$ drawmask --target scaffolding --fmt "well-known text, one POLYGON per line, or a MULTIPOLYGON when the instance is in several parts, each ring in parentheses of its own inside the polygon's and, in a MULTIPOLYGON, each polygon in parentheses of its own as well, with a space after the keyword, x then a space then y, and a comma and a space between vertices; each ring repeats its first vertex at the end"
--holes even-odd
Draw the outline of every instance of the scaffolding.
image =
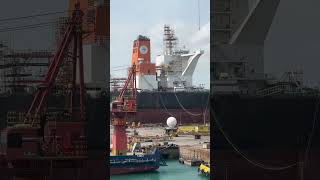
MULTIPOLYGON (((72 66, 73 68, 72 60, 69 54, 71 54, 70 50, 68 50, 68 55, 64 57, 65 61, 64 60, 61 68, 63 68, 59 72, 57 76, 56 83, 54 89, 54 94, 67 95, 69 92, 71 86, 72 78, 72 66)), ((55 25, 55 43, 57 48, 59 46, 61 42, 65 32, 70 22, 70 18, 68 17, 59 17, 57 22, 55 25)))
POLYGON ((111 78, 110 81, 110 91, 113 92, 120 92, 120 91, 124 85, 126 80, 126 78, 111 78))
POLYGON ((177 44, 178 44, 178 39, 175 35, 174 29, 173 29, 168 25, 164 25, 164 36, 163 40, 164 46, 164 54, 167 55, 172 55, 175 49, 177 44))
MULTIPOLYGON (((109 21, 108 16, 108 12, 110 4, 106 1, 96 0, 80 0, 81 4, 81 9, 82 9, 84 13, 82 26, 84 33, 84 38, 83 36, 84 44, 96 44, 105 46, 104 45, 106 44, 107 36, 109 36, 108 31, 109 27, 107 27, 109 23, 107 22, 109 21)), ((73 6, 72 8, 71 6, 69 10, 73 10, 73 6)), ((72 0, 70 1, 76 2, 76 0, 72 0)))
POLYGON ((44 76, 44 75, 47 70, 50 60, 53 56, 52 52, 48 50, 39 50, 35 51, 27 50, 14 50, 7 48, 2 48, 0 55, 0 69, 1 83, 0 87, 2 93, 31 92, 35 89, 36 84, 41 82, 41 80, 44 76))
POLYGON ((69 21, 69 17, 59 17, 56 22, 54 27, 55 31, 54 30, 55 34, 55 43, 56 47, 58 47, 65 32, 68 24, 70 20, 69 21))

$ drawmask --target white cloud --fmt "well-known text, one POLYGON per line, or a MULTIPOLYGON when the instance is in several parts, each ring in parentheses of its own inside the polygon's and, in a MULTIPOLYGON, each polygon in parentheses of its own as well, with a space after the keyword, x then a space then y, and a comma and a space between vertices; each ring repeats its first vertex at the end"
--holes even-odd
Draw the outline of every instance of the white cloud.
POLYGON ((208 22, 208 23, 201 27, 199 31, 197 31, 195 35, 191 38, 191 42, 196 45, 201 45, 206 44, 204 45, 210 44, 210 22, 208 22))

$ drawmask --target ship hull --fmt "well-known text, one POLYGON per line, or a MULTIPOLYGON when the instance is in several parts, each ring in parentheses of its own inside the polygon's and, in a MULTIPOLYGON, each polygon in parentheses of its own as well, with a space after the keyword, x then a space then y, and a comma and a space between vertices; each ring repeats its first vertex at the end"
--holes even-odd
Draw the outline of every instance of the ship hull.
POLYGON ((313 126, 315 121, 317 108, 317 97, 307 96, 296 96, 284 95, 273 97, 239 96, 237 95, 215 95, 211 100, 214 115, 212 120, 214 133, 213 148, 214 155, 213 159, 216 179, 225 179, 232 180, 245 179, 249 180, 258 179, 272 179, 276 180, 291 179, 306 179, 311 180, 318 179, 319 175, 315 169, 320 166, 320 132, 318 123, 313 126), (310 145, 307 144, 312 136, 310 145))
MULTIPOLYGON (((17 113, 22 112, 26 112, 28 109, 33 100, 34 96, 31 94, 17 94, 8 96, 0 95, 0 128, 2 129, 6 127, 7 127, 7 118, 8 112, 15 112, 17 113)), ((101 116, 105 117, 108 109, 108 103, 109 97, 106 96, 92 97, 88 95, 86 98, 86 102, 85 106, 88 107, 85 109, 92 109, 94 104, 98 103, 103 102, 102 106, 100 106, 94 107, 94 110, 99 111, 97 115, 97 118, 101 116)), ((56 111, 56 108, 58 108, 58 111, 62 109, 62 107, 65 107, 65 98, 61 96, 50 96, 48 99, 48 112, 52 111, 56 111)), ((79 104, 79 101, 75 103, 79 104)), ((87 118, 91 118, 88 115, 87 118)))
MULTIPOLYGON (((143 124, 152 124, 157 123, 165 124, 168 117, 174 116, 177 120, 179 124, 190 124, 209 123, 209 92, 202 91, 194 92, 165 92, 151 91, 149 92, 141 92, 137 94, 137 106, 136 121, 137 121, 143 124)), ((110 101, 114 100, 119 94, 115 92, 111 92, 110 101)))
MULTIPOLYGON (((153 91, 151 92, 141 92, 137 94, 137 109, 136 120, 144 124, 149 124, 160 123, 165 124, 168 117, 173 116, 178 120, 178 124, 193 124, 209 122, 209 106, 208 104, 209 92, 159 92, 153 91)), ((7 126, 7 113, 12 111, 17 112, 26 112, 32 102, 34 96, 30 94, 16 94, 14 95, 6 96, 4 95, 0 96, 0 106, 2 107, 0 110, 0 128, 2 129, 7 126)), ((95 102, 100 101, 107 103, 103 106, 99 107, 99 112, 107 112, 102 108, 107 109, 108 107, 108 99, 111 101, 117 97, 117 93, 112 92, 108 98, 104 96, 95 98, 88 97, 86 107, 90 109, 95 102)), ((61 97, 49 97, 48 104, 49 102, 49 107, 63 107, 65 104, 65 100, 61 97)), ((106 116, 103 114, 97 114, 97 117, 106 116)))
POLYGON ((151 154, 137 155, 114 156, 110 156, 110 173, 111 175, 122 174, 145 172, 157 170, 163 162, 161 159, 161 156, 159 150, 155 150, 155 152, 151 154))

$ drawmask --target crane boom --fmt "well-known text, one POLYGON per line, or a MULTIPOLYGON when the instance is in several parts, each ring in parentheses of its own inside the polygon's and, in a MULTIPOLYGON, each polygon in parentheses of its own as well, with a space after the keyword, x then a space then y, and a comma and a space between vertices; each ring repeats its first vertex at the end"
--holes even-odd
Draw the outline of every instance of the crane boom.
MULTIPOLYGON (((39 120, 40 113, 43 113, 44 107, 46 103, 49 94, 51 90, 56 79, 62 64, 66 59, 65 57, 68 53, 72 41, 72 39, 74 43, 73 48, 73 62, 74 66, 73 71, 73 77, 76 77, 76 69, 75 67, 77 60, 79 65, 80 89, 80 117, 83 122, 84 118, 84 77, 83 71, 82 32, 82 19, 83 13, 80 9, 80 4, 76 3, 74 12, 73 12, 71 20, 67 27, 61 43, 51 62, 44 80, 40 85, 31 105, 29 109, 24 123, 31 123, 32 127, 35 122, 39 120)), ((76 90, 75 85, 76 78, 73 78, 72 87, 71 97, 72 99, 70 103, 71 107, 70 113, 73 113, 73 98, 76 90)))
POLYGON ((123 99, 125 93, 128 89, 129 84, 131 84, 131 88, 132 94, 131 98, 134 99, 136 98, 136 74, 135 65, 133 65, 130 69, 130 71, 127 79, 126 79, 124 87, 122 88, 119 95, 119 99, 123 99))

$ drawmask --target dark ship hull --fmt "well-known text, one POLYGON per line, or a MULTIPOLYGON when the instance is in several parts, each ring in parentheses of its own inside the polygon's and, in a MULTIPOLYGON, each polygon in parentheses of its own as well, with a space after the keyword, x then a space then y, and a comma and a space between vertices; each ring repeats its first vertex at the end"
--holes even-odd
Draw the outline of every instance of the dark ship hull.
MULTIPOLYGON (((136 116, 136 120, 144 124, 149 124, 160 123, 165 124, 168 117, 173 116, 178 120, 178 124, 193 124, 200 123, 209 122, 209 92, 162 92, 153 91, 149 92, 141 92, 137 94, 137 105, 138 107, 136 116)), ((111 100, 117 97, 117 93, 112 92, 111 95, 111 100)))
POLYGON ((319 115, 315 112, 319 111, 318 100, 316 96, 304 96, 282 95, 271 97, 243 96, 235 95, 214 95, 211 101, 213 119, 214 135, 213 148, 214 176, 218 179, 238 180, 240 176, 248 180, 249 179, 318 179, 319 175, 316 170, 320 163, 320 142, 319 123, 316 122, 319 115))
MULTIPOLYGON (((8 112, 20 113, 21 112, 26 112, 31 104, 34 97, 32 94, 22 93, 24 94, 4 95, 0 95, 0 125, 1 129, 2 129, 7 126, 8 112)), ((101 112, 100 117, 105 117, 105 113, 107 112, 109 106, 108 103, 108 97, 106 96, 92 97, 88 95, 86 98, 86 107, 87 109, 91 109, 94 104, 98 102, 104 102, 103 106, 98 107, 97 111, 101 112)), ((67 105, 67 103, 66 99, 62 96, 50 96, 48 100, 48 112, 53 111, 61 111, 63 106, 67 105)), ((89 115, 87 112, 87 119, 89 115)))
MULTIPOLYGON (((138 92, 137 99, 138 108, 136 116, 136 120, 144 124, 149 124, 160 123, 165 124, 168 117, 173 116, 178 120, 178 124, 191 124, 209 122, 209 106, 208 104, 209 92, 159 92, 154 91, 150 92, 138 92)), ((7 112, 26 112, 32 102, 34 95, 23 93, 25 94, 3 95, 0 96, 0 128, 6 127, 7 112)), ((63 97, 55 96, 49 98, 49 107, 61 107, 67 102, 63 97)), ((106 102, 106 108, 109 107, 107 99, 105 96, 95 98, 88 96, 87 108, 91 106, 93 102, 101 100, 106 102)), ((117 93, 111 93, 110 101, 117 97, 117 93)))

